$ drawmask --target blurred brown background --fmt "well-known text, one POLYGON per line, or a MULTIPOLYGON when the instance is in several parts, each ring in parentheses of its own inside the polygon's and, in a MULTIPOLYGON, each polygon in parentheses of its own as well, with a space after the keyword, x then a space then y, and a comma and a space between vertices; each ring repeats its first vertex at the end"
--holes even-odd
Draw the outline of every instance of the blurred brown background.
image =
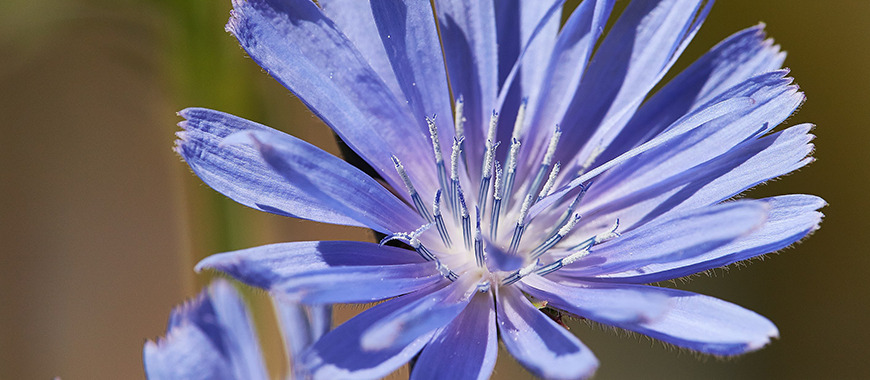
MULTIPOLYGON (((162 336, 171 307, 197 292, 209 277, 192 273, 193 263, 211 253, 279 241, 321 239, 367 239, 368 232, 346 228, 329 228, 252 211, 216 195, 198 180, 172 152, 177 110, 189 106, 208 106, 269 124, 335 152, 329 131, 292 96, 260 70, 222 29, 230 8, 229 0, 7 0, 0 2, 0 262, 0 379, 144 379, 140 352, 145 339, 162 336)), ((859 0, 828 2, 805 0, 721 0, 678 67, 683 67, 730 33, 761 21, 789 54, 786 63, 809 99, 789 124, 816 122, 817 162, 800 172, 754 190, 750 197, 789 193, 821 194, 829 203, 823 228, 802 244, 749 266, 698 278, 679 286, 739 303, 774 320, 783 337, 764 350, 737 359, 721 360, 663 348, 658 342, 575 324, 573 330, 603 362, 596 379, 648 378, 723 379, 859 378, 870 376, 867 343, 870 339, 868 206, 870 151, 870 49, 870 29, 863 24, 870 14, 870 2, 859 0)), ((508 355, 501 355, 494 378, 530 379, 508 355)), ((264 333, 265 345, 275 349, 280 343, 273 334, 264 333)), ((278 354, 269 359, 274 373, 282 368, 278 354)), ((265 325, 269 323, 268 309, 257 306, 265 325)), ((264 305, 262 295, 253 294, 254 304, 264 305)))

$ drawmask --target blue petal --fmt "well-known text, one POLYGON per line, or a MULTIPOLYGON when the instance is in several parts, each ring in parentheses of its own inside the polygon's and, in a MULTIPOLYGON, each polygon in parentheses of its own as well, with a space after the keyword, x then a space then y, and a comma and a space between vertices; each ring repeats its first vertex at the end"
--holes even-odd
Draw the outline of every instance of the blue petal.
POLYGON ((667 143, 653 149, 612 170, 607 176, 596 181, 595 187, 591 188, 584 199, 587 204, 602 202, 610 203, 629 192, 669 178, 726 153, 748 139, 759 137, 786 119, 803 102, 804 97, 791 82, 791 78, 784 78, 785 71, 779 71, 758 76, 730 89, 710 102, 712 103, 737 97, 750 97, 753 102, 751 107, 741 112, 736 112, 694 129, 667 143))
POLYGON ((329 206, 338 212, 353 218, 369 228, 386 233, 412 231, 426 222, 419 215, 373 179, 358 169, 335 157, 303 141, 282 133, 267 131, 247 131, 230 135, 224 140, 224 144, 247 143, 258 148, 263 158, 273 170, 280 174, 299 191, 324 203, 329 202, 329 206))
POLYGON ((402 92, 383 43, 377 36, 379 35, 378 28, 372 13, 372 5, 370 1, 347 0, 319 0, 317 3, 323 12, 348 39, 365 59, 369 65, 383 80, 392 93, 397 99, 401 99, 402 92))
POLYGON ((515 288, 508 286, 499 289, 498 300, 498 316, 500 336, 506 348, 524 367, 537 376, 547 379, 574 379, 590 377, 598 367, 598 361, 589 349, 584 346, 577 338, 538 310, 515 288))
POLYGON ((619 285, 572 282, 568 285, 558 283, 537 275, 529 275, 517 283, 523 291, 538 299, 547 301, 549 305, 588 319, 607 324, 626 323, 655 320, 667 312, 669 306, 667 297, 647 287, 632 285, 619 285))
POLYGON ((781 68, 785 55, 770 39, 766 40, 763 25, 758 25, 734 34, 717 45, 682 72, 654 95, 643 105, 598 160, 604 162, 650 139, 687 112, 703 104, 727 89, 757 75, 781 68))
POLYGON ((707 162, 659 181, 648 184, 621 198, 613 200, 596 208, 581 206, 582 211, 589 225, 608 224, 618 217, 622 226, 634 226, 656 218, 665 217, 669 213, 710 205, 730 198, 760 183, 793 171, 811 162, 812 158, 806 156, 812 152, 813 146, 810 142, 814 136, 807 134, 811 126, 801 125, 755 140, 750 140, 726 153, 707 162))
POLYGON ((296 363, 302 352, 310 346, 321 336, 326 333, 331 325, 332 306, 306 306, 296 303, 283 301, 273 297, 273 306, 276 312, 285 347, 285 352, 288 356, 290 367, 290 379, 305 378, 306 374, 304 368, 296 363))
MULTIPOLYGON (((700 27, 712 7, 713 1, 697 0, 632 1, 602 42, 588 66, 586 74, 561 123, 563 129, 562 146, 583 147, 579 152, 575 149, 562 149, 555 159, 566 163, 572 161, 579 169, 596 150, 605 147, 618 133, 649 92, 671 67, 700 27)), ((571 167, 565 168, 571 171, 576 171, 571 167)))
POLYGON ((442 288, 432 292, 426 297, 408 304, 374 324, 363 334, 361 342, 364 349, 373 350, 381 350, 404 346, 420 337, 446 325, 464 310, 477 290, 477 282, 472 275, 464 275, 457 280, 442 288))
POLYGON ((490 292, 482 292, 476 294, 462 313, 448 325, 439 331, 425 347, 416 362, 410 380, 439 379, 473 379, 484 380, 489 378, 495 365, 498 345, 495 310, 490 292))
POLYGON ((699 256, 748 235, 758 229, 767 221, 771 206, 762 201, 736 201, 672 214, 666 218, 661 218, 630 231, 617 238, 593 247, 589 255, 562 269, 559 274, 583 277, 634 270, 644 274, 646 266, 664 262, 680 261, 690 257, 699 256))
POLYGON ((343 266, 301 273, 274 285, 271 290, 280 293, 281 297, 308 304, 361 303, 373 302, 417 291, 445 280, 437 269, 434 262, 424 262, 426 263, 368 266, 343 266))
MULTIPOLYGON (((450 84, 454 97, 464 99, 464 107, 466 147, 483 147, 486 138, 485 134, 490 116, 495 109, 498 90, 498 63, 494 5, 492 1, 462 0, 436 0, 435 5, 450 84)), ((474 163, 482 162, 483 149, 467 149, 468 161, 474 163)), ((469 178, 480 178, 480 168, 476 165, 469 165, 469 178)))
MULTIPOLYGON (((234 0, 234 8, 227 29, 236 36, 242 46, 257 63, 298 97, 323 120, 356 152, 371 165, 395 188, 400 188, 402 183, 393 166, 390 155, 394 154, 400 158, 409 172, 414 173, 422 183, 437 183, 433 159, 427 153, 431 151, 428 133, 424 132, 405 105, 399 101, 362 55, 313 2, 306 0, 234 0)), ((427 198, 435 195, 423 193, 427 198)))
POLYGON ((597 280, 631 283, 649 283, 663 281, 686 276, 751 258, 787 247, 818 228, 822 214, 816 210, 824 206, 825 202, 821 198, 807 195, 788 195, 761 200, 769 205, 770 209, 768 219, 761 227, 750 234, 718 248, 705 252, 662 260, 652 261, 633 269, 598 276, 597 280))
MULTIPOLYGON (((509 91, 504 100, 500 107, 499 123, 503 126, 510 126, 514 125, 519 107, 524 99, 536 100, 542 79, 547 71, 547 63, 552 54, 560 26, 563 0, 503 0, 495 2, 497 42, 498 46, 499 86, 501 92, 509 91), (509 79, 510 74, 520 57, 522 62, 514 78, 509 79), (555 6, 551 15, 549 11, 555 6)), ((508 127, 500 127, 497 133, 496 141, 510 141, 512 130, 508 127)))
POLYGON ((188 120, 179 124, 186 130, 179 133, 176 150, 204 182, 221 193, 246 206, 278 214, 337 224, 367 227, 382 231, 404 231, 417 229, 423 221, 415 212, 372 179, 354 167, 308 143, 256 123, 224 113, 207 109, 189 108, 179 113, 188 120), (259 150, 244 146, 224 145, 225 138, 241 131, 256 134, 261 141, 281 153, 268 156, 272 163, 267 165, 259 150), (352 192, 354 196, 336 197, 342 195, 342 188, 345 194, 352 192), (280 164, 278 172, 273 164, 280 164))
MULTIPOLYGON (((613 6, 613 0, 591 0, 582 2, 570 16, 560 32, 549 61, 540 63, 547 69, 540 83, 540 93, 529 99, 530 114, 525 141, 521 148, 532 157, 538 156, 533 153, 545 148, 555 125, 560 124, 571 103, 564 100, 573 98, 583 76, 587 63, 608 19, 613 6)), ((527 169, 537 167, 540 163, 529 160, 527 169)))
POLYGON ((217 280, 197 299, 173 310, 170 320, 166 338, 154 343, 149 341, 145 347, 144 356, 146 371, 150 379, 268 379, 256 336, 245 305, 231 285, 224 281, 217 280))
POLYGON ((311 242, 298 242, 280 243, 213 255, 204 259, 197 264, 195 270, 210 269, 219 270, 249 285, 268 289, 289 278, 307 272, 345 266, 369 266, 419 263, 424 261, 418 254, 410 250, 364 242, 350 241, 313 241, 311 242))
POLYGON ((417 339, 404 345, 381 350, 365 350, 362 345, 362 335, 382 319, 397 312, 407 305, 428 296, 430 292, 420 291, 378 304, 356 316, 323 336, 304 356, 302 361, 316 379, 359 378, 378 378, 383 377, 401 366, 417 354, 432 337, 432 332, 420 335, 417 339))
POLYGON ((671 344, 709 354, 730 356, 741 354, 759 349, 768 344, 772 338, 778 338, 778 331, 775 325, 767 319, 756 313, 725 301, 710 297, 680 290, 649 287, 658 293, 669 297, 671 309, 660 318, 635 324, 613 324, 616 326, 647 335, 671 344))
MULTIPOLYGON (((641 145, 611 160, 599 165, 577 177, 534 204, 529 211, 528 218, 533 218, 557 202, 562 201, 565 195, 583 185, 592 179, 621 165, 625 165, 633 160, 643 162, 643 158, 648 156, 647 152, 655 150, 663 146, 668 146, 683 141, 694 135, 696 130, 714 122, 725 119, 730 119, 744 115, 755 107, 757 103, 752 97, 740 96, 734 96, 712 102, 686 115, 671 125, 669 129, 641 145)), ((594 189, 598 190, 602 188, 597 181, 594 189)), ((584 198, 584 207, 589 202, 584 198)))

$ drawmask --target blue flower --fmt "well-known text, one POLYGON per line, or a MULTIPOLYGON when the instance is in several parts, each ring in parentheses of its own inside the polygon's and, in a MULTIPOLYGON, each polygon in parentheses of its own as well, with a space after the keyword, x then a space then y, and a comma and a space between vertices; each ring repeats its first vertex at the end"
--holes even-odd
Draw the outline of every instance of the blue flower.
POLYGON ((196 267, 220 270, 244 282, 306 305, 382 302, 326 334, 300 358, 315 378, 381 378, 416 356, 411 378, 487 378, 494 367, 498 338, 527 370, 547 379, 588 377, 599 364, 589 349, 557 323, 560 312, 639 333, 706 354, 735 355, 761 348, 778 335, 776 327, 762 316, 725 301, 680 290, 644 285, 694 274, 782 249, 819 227, 824 200, 810 195, 787 195, 758 200, 730 200, 755 185, 796 170, 811 162, 810 124, 775 130, 805 99, 781 67, 784 56, 758 25, 730 36, 657 91, 652 92, 697 31, 713 3, 707 0, 632 1, 603 37, 614 0, 585 0, 560 26, 562 3, 554 0, 473 1, 451 0, 422 1, 290 0, 236 0, 228 28, 254 60, 306 104, 373 168, 377 179, 304 141, 250 121, 208 109, 185 109, 176 150, 204 182, 243 205, 281 215, 373 229, 405 247, 350 241, 292 242, 220 254, 205 259, 196 267))
MULTIPOLYGON (((148 379, 159 380, 269 379, 254 329, 246 306, 234 288, 226 281, 216 280, 196 298, 173 310, 169 320, 166 336, 156 342, 148 341, 144 348, 144 362, 148 379)), ((331 309, 327 307, 308 307, 275 300, 274 304, 281 326, 288 355, 297 355, 328 329, 331 317, 331 309)), ((305 375, 300 365, 292 368, 295 377, 301 378, 305 375)))

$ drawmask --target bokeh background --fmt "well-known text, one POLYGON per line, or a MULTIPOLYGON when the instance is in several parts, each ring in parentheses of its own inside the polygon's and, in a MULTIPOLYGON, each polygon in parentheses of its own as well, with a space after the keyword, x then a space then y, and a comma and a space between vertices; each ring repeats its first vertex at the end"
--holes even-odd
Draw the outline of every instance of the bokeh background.
MULTIPOLYGON (((0 2, 0 379, 144 379, 140 352, 144 341, 162 335, 171 307, 197 293, 210 276, 192 272, 193 264, 210 253, 281 241, 324 239, 372 239, 368 231, 326 226, 259 213, 229 201, 203 185, 172 152, 177 110, 189 106, 209 106, 273 126, 338 153, 330 131, 292 96, 252 62, 223 29, 231 5, 229 0, 7 0, 0 2)), ((731 0, 720 1, 677 67, 683 67, 727 35, 761 21, 789 54, 786 63, 809 99, 787 123, 816 122, 817 162, 797 173, 752 190, 749 197, 811 192, 829 201, 822 229, 799 245, 745 267, 737 267, 676 285, 739 303, 776 321, 783 337, 764 350, 735 359, 723 360, 670 349, 650 340, 572 322, 572 329, 603 362, 596 379, 652 378, 721 379, 870 378, 870 305, 870 240, 870 182, 867 169, 870 164, 870 29, 864 24, 870 13, 870 2, 863 0, 731 0)), ((273 374, 283 370, 279 343, 263 293, 249 292, 258 317, 273 374)), ((501 355, 494 378, 531 379, 508 355, 501 355)), ((359 309, 346 307, 339 312, 345 318, 359 309)))

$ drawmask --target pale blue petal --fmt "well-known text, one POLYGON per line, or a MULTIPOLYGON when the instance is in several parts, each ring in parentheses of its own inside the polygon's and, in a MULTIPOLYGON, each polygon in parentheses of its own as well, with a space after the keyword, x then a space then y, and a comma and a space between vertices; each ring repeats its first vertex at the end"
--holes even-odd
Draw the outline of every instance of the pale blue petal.
POLYGON ((652 260, 635 268, 613 273, 598 275, 596 280, 629 283, 649 283, 669 280, 720 267, 785 248, 818 228, 822 215, 817 210, 827 204, 820 198, 808 195, 787 195, 760 200, 770 205, 768 220, 758 229, 746 236, 712 250, 682 257, 662 260, 652 260))
POLYGON ((397 99, 401 99, 402 92, 383 43, 379 37, 378 28, 372 13, 372 6, 370 1, 347 0, 318 0, 318 4, 323 12, 352 43, 369 64, 372 69, 381 77, 397 99))
POLYGON ((224 141, 225 145, 245 144, 253 146, 258 149, 265 162, 300 192, 327 204, 338 212, 351 217, 365 226, 383 233, 405 232, 414 230, 425 223, 424 219, 376 181, 357 168, 303 141, 285 134, 269 131, 244 131, 228 136, 224 141))
POLYGON ((411 264, 352 266, 339 266, 326 269, 307 271, 284 280, 272 286, 272 291, 279 293, 282 298, 307 304, 364 303, 377 301, 417 291, 445 280, 433 262, 411 264))
POLYGON ((628 195, 595 208, 580 207, 589 226, 612 224, 615 218, 619 218, 622 226, 628 227, 637 225, 656 218, 666 217, 667 213, 707 206, 733 197, 746 190, 767 180, 789 173, 811 162, 812 158, 806 156, 812 152, 813 146, 810 142, 814 136, 808 134, 811 125, 799 125, 757 140, 749 140, 728 152, 707 162, 636 190, 628 195))
POLYGON ((604 39, 590 62, 583 80, 561 123, 563 131, 562 144, 573 148, 557 151, 556 160, 567 163, 574 159, 573 166, 565 166, 569 170, 574 171, 585 163, 595 150, 605 147, 618 133, 647 95, 671 67, 700 27, 712 7, 713 1, 697 0, 632 1, 604 39), (577 147, 584 147, 578 152, 577 147))
POLYGON ((233 287, 225 281, 217 280, 198 298, 173 310, 170 320, 166 338, 160 340, 156 343, 150 342, 146 344, 144 355, 146 371, 150 379, 268 379, 263 361, 259 344, 245 305, 233 287))
POLYGON ((768 219, 771 207, 766 201, 749 201, 732 202, 675 213, 666 218, 660 218, 602 244, 594 246, 589 254, 583 258, 562 269, 559 273, 575 277, 586 277, 632 270, 644 273, 644 267, 651 264, 684 260, 691 257, 696 257, 730 243, 759 229, 768 219))
POLYGON ((273 213, 329 223, 369 227, 377 230, 404 231, 417 229, 423 221, 414 211, 372 179, 354 167, 308 143, 259 124, 221 112, 198 108, 189 108, 178 113, 187 120, 179 124, 185 129, 179 135, 176 150, 203 181, 219 192, 246 206, 273 213), (246 146, 225 144, 225 138, 241 131, 259 134, 261 140, 279 148, 288 162, 280 169, 297 169, 278 171, 265 161, 259 150, 246 146), (368 193, 338 199, 330 188, 349 188, 368 193))
POLYGON ((381 350, 404 346, 415 340, 420 336, 427 334, 446 325, 464 310, 477 290, 477 285, 472 275, 464 275, 457 280, 442 288, 432 292, 426 297, 408 304, 374 324, 363 334, 361 342, 364 349, 373 350, 381 350))
POLYGON ((649 287, 656 292, 669 297, 671 309, 660 318, 635 324, 614 324, 616 326, 647 335, 653 338, 678 346, 709 354, 729 356, 741 354, 759 349, 768 344, 772 338, 777 338, 779 334, 775 325, 767 319, 754 312, 722 300, 689 292, 674 289, 649 287))
POLYGON ((300 98, 308 107, 332 128, 347 144, 373 167, 395 188, 400 188, 402 183, 390 158, 393 153, 400 158, 408 171, 415 174, 422 183, 436 183, 434 160, 428 155, 421 153, 431 151, 428 133, 419 127, 419 120, 415 120, 405 104, 400 102, 352 43, 310 0, 234 0, 234 8, 227 29, 236 36, 242 46, 253 59, 272 76, 300 98))
MULTIPOLYGON (((475 163, 482 162, 484 143, 491 113, 495 110, 498 93, 498 62, 495 9, 492 1, 464 0, 435 0, 435 6, 448 74, 453 95, 457 100, 460 96, 464 101, 465 133, 467 150, 468 162, 475 163)), ((480 165, 470 165, 468 169, 470 178, 480 178, 480 165)))
POLYGON ((352 241, 312 241, 310 242, 298 242, 280 243, 213 255, 204 259, 197 264, 195 270, 211 269, 221 271, 249 285, 266 289, 270 289, 277 284, 289 278, 307 272, 345 266, 369 266, 419 263, 424 261, 417 253, 406 249, 388 246, 382 246, 372 243, 352 241))
POLYGON ((573 281, 569 284, 561 284, 537 275, 529 275, 517 283, 523 291, 540 300, 547 301, 548 305, 594 321, 607 324, 630 323, 654 320, 661 317, 669 308, 667 297, 646 287, 631 285, 617 285, 590 283, 582 283, 578 281, 573 281))
POLYGON ((666 128, 685 113, 703 104, 724 91, 754 76, 781 68, 785 55, 771 39, 765 39, 764 26, 759 25, 736 33, 718 44, 651 97, 638 111, 630 121, 599 158, 599 162, 604 162, 648 140, 666 128))
POLYGON ((401 366, 415 356, 432 337, 432 332, 422 334, 415 340, 404 345, 381 350, 368 350, 363 348, 362 335, 382 319, 397 312, 407 305, 429 295, 429 292, 421 291, 381 303, 361 313, 323 336, 303 357, 303 362, 315 379, 333 380, 331 379, 360 378, 371 379, 383 377, 401 366))
POLYGON ((332 311, 332 306, 307 306, 292 302, 288 302, 272 297, 274 307, 282 335, 290 368, 289 379, 303 379, 307 375, 304 368, 297 361, 303 351, 312 345, 317 339, 328 331, 331 325, 332 311))
MULTIPOLYGON (((524 156, 535 157, 545 149, 555 126, 561 122, 571 103, 565 100, 573 97, 583 77, 587 63, 610 15, 614 0, 591 0, 582 2, 569 17, 559 34, 551 56, 548 61, 539 63, 546 69, 539 85, 541 91, 529 100, 529 116, 526 128, 528 132, 522 144, 524 156)), ((524 170, 538 167, 539 163, 529 159, 524 170)))
POLYGON ((509 286, 498 289, 498 320, 501 339, 507 349, 524 367, 537 376, 546 379, 577 379, 590 377, 598 367, 598 362, 593 353, 580 342, 577 338, 534 307, 519 290, 509 286))
POLYGON ((473 379, 484 380, 489 378, 496 363, 498 340, 495 309, 491 293, 481 292, 475 295, 467 307, 449 324, 437 332, 418 357, 410 377, 411 380, 440 379, 473 379))

